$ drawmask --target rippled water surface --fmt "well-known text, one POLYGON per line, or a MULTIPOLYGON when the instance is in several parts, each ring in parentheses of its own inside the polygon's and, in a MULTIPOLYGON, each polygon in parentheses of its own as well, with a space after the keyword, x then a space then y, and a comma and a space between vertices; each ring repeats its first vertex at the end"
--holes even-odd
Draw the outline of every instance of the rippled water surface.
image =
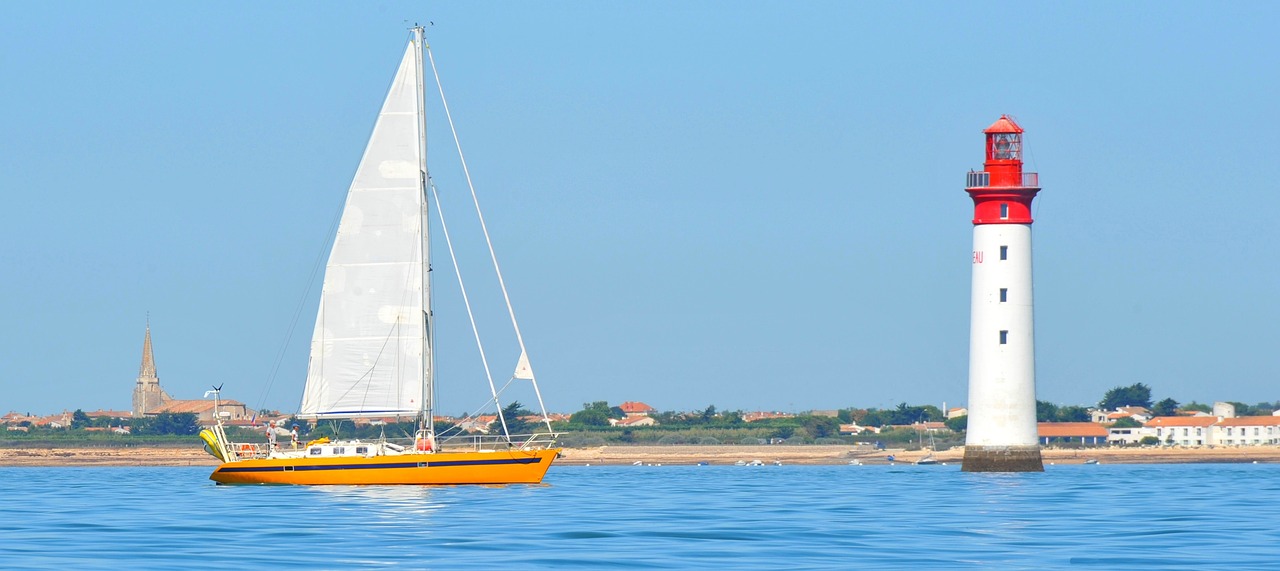
POLYGON ((568 568, 677 569, 718 567, 734 569, 1095 568, 1101 569, 1280 568, 1280 464, 1165 466, 1049 466, 1045 474, 965 474, 955 466, 553 467, 543 485, 495 487, 300 487, 214 486, 206 468, 0 468, 0 568, 138 568, 307 569, 398 568, 429 569, 568 568))

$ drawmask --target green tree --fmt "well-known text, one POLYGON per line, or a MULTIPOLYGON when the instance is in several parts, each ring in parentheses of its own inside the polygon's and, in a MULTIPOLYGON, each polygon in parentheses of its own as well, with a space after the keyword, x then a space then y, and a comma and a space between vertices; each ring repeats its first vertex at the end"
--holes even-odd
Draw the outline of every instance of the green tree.
POLYGON ((949 418, 945 422, 947 427, 954 432, 962 432, 967 430, 967 415, 949 418))
POLYGON ((78 409, 73 412, 71 423, 71 428, 76 429, 82 429, 91 425, 91 419, 82 409, 78 409))
POLYGON ((795 435, 797 427, 793 425, 779 425, 770 434, 771 438, 789 439, 795 435))
POLYGON ((1148 446, 1153 445, 1158 445, 1160 442, 1158 438, 1154 436, 1144 436, 1139 442, 1139 444, 1148 446))
POLYGON ((606 401, 597 401, 590 403, 584 403, 583 409, 571 415, 569 423, 585 426, 593 426, 598 427, 609 426, 609 422, 611 415, 610 407, 606 401))
POLYGON ((1141 423, 1131 417, 1122 417, 1114 422, 1111 426, 1113 428, 1137 428, 1142 426, 1141 423))
POLYGON ((1091 418, 1089 410, 1083 406, 1068 405, 1070 406, 1059 407, 1058 411, 1057 422, 1089 422, 1091 418))
POLYGON ((799 418, 801 427, 813 438, 827 438, 839 436, 839 422, 837 418, 807 415, 799 418))
MULTIPOLYGON (((506 423, 506 435, 523 435, 532 433, 537 426, 536 422, 525 420, 520 417, 531 416, 532 412, 524 408, 519 401, 514 401, 502 409, 502 416, 506 423)), ((501 433, 501 428, 499 425, 495 433, 501 433)), ((492 428, 490 432, 495 432, 492 428)))
POLYGON ((699 413, 700 420, 702 424, 708 424, 712 422, 716 415, 716 407, 713 405, 709 405, 708 407, 699 413))
POLYGON ((1208 413, 1212 412, 1212 408, 1210 405, 1199 403, 1195 401, 1192 401, 1181 406, 1181 410, 1203 412, 1208 413))
POLYGON ((149 435, 193 435, 198 433, 201 428, 195 413, 169 413, 165 412, 152 417, 135 419, 133 425, 133 433, 149 435))
POLYGON ((1036 400, 1037 414, 1037 422, 1053 422, 1057 420, 1059 409, 1057 405, 1046 401, 1036 400))
POLYGON ((1176 415, 1179 405, 1177 401, 1171 398, 1166 398, 1152 405, 1151 409, 1153 416, 1172 416, 1176 415))
POLYGON ((1116 387, 1108 391, 1099 403, 1099 407, 1108 411, 1124 406, 1138 406, 1147 408, 1152 407, 1151 388, 1142 383, 1136 383, 1127 387, 1116 387))

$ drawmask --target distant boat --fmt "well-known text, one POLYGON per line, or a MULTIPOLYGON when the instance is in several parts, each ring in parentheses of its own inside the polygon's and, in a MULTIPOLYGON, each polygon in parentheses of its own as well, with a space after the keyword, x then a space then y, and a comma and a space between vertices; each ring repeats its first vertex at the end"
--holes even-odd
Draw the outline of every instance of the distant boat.
POLYGON ((941 463, 934 457, 932 450, 936 448, 936 446, 932 432, 929 433, 930 441, 930 452, 925 456, 914 463, 917 465, 937 465, 941 463))
MULTIPOLYGON (((432 419, 435 372, 435 317, 432 300, 430 218, 435 189, 427 170, 424 100, 424 63, 431 57, 420 27, 415 26, 350 187, 325 272, 299 417, 318 420, 413 419, 417 431, 400 442, 384 437, 369 441, 320 439, 284 450, 230 441, 221 422, 200 434, 212 454, 224 462, 209 477, 221 484, 495 484, 540 482, 559 452, 544 408, 541 420, 547 431, 526 437, 509 435, 498 392, 489 380, 502 434, 458 446, 436 433, 432 419)), ((530 381, 541 406, 541 398, 508 297, 507 306, 520 351, 511 380, 530 381)), ((506 290, 495 257, 492 263, 505 298, 506 290)), ((486 242, 489 235, 476 205, 486 242)), ((451 258, 454 252, 441 222, 451 258)), ((463 290, 468 316, 472 310, 463 290)))
POLYGON ((1085 465, 1094 465, 1099 464, 1099 460, 1097 459, 1089 459, 1085 461, 1084 462, 1085 465))

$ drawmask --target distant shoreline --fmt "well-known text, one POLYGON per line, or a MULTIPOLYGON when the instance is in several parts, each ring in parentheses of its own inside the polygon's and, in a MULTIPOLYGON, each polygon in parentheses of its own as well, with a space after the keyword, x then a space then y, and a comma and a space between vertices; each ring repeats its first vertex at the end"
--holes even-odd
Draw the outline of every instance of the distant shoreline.
MULTIPOLYGON (((725 446, 677 445, 669 446, 618 445, 564 450, 557 465, 630 465, 636 463, 658 465, 688 465, 700 463, 726 465, 757 460, 767 464, 780 463, 787 465, 840 465, 854 462, 869 465, 886 465, 891 463, 888 456, 894 456, 892 463, 909 464, 925 456, 927 451, 881 450, 872 451, 845 445, 761 445, 725 446)), ((219 462, 198 447, 165 447, 114 448, 96 447, 8 448, 0 449, 0 467, 59 467, 132 466, 173 467, 188 466, 216 466, 219 462)), ((1280 463, 1280 446, 1250 446, 1246 447, 1186 448, 1143 448, 1043 449, 1042 454, 1046 465, 1079 464, 1091 459, 1106 464, 1267 463, 1280 463)), ((934 453, 934 458, 947 465, 961 462, 963 448, 934 453)))

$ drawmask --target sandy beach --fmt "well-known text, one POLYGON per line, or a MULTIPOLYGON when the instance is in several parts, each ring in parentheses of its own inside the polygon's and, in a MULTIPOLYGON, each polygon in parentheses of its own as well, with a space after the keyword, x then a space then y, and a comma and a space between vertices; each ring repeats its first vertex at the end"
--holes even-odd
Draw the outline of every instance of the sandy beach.
MULTIPOLYGON (((657 465, 688 465, 703 462, 714 465, 726 465, 757 460, 767 464, 780 463, 787 465, 836 465, 854 462, 869 465, 892 463, 888 458, 892 454, 894 463, 913 463, 926 455, 926 451, 870 450, 841 445, 683 446, 606 446, 564 450, 557 463, 561 465, 629 465, 637 463, 657 465)), ((199 448, 161 447, 125 448, 0 448, 0 467, 22 466, 214 466, 219 462, 199 448)), ((1246 447, 1186 448, 1147 448, 1043 449, 1042 454, 1046 465, 1079 464, 1092 459, 1104 464, 1245 463, 1263 463, 1280 462, 1280 446, 1250 446, 1246 447)), ((945 464, 959 463, 963 455, 963 447, 934 453, 934 458, 945 464)))

